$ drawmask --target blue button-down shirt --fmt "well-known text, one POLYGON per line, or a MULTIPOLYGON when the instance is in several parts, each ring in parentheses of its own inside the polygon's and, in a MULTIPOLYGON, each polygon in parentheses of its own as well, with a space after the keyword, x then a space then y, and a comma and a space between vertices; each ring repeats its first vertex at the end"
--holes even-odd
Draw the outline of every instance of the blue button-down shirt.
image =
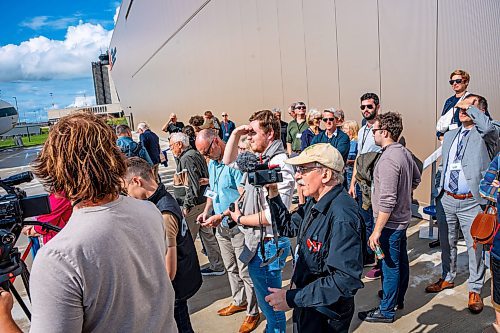
POLYGON ((229 208, 230 203, 234 202, 239 198, 239 193, 237 189, 241 182, 242 172, 217 161, 211 160, 208 165, 210 189, 217 194, 216 198, 212 201, 215 214, 220 214, 229 208))

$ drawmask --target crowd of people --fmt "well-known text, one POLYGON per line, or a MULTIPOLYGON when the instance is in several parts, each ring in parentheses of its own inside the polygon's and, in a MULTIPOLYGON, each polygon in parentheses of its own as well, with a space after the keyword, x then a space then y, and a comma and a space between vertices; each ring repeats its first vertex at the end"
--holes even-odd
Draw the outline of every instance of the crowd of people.
MULTIPOLYGON (((403 309, 410 276, 406 233, 411 220, 413 193, 421 181, 421 167, 402 139, 403 119, 398 112, 382 112, 380 98, 373 92, 360 96, 361 124, 346 118, 342 109, 308 110, 304 102, 293 103, 287 111, 292 118, 289 123, 283 122, 281 109, 263 110, 252 113, 247 124, 237 126, 224 111, 221 121, 210 111, 190 118, 187 126, 173 112, 161 130, 168 133, 169 147, 176 163, 172 194, 168 192, 158 173, 161 156, 159 138, 143 121, 137 126, 139 142, 133 141, 131 128, 121 124, 114 132, 97 115, 78 113, 62 118, 54 127, 32 169, 53 196, 51 204, 63 230, 41 249, 33 265, 31 289, 33 315, 31 332, 143 332, 193 332, 187 301, 200 289, 204 277, 228 274, 232 302, 216 312, 220 317, 246 311, 239 333, 256 330, 263 314, 267 320, 265 332, 286 332, 285 311, 293 309, 293 329, 298 332, 347 332, 355 312, 354 296, 363 285, 363 268, 370 267, 364 277, 369 280, 381 279, 380 302, 376 308, 356 314, 362 321, 377 323, 393 323, 398 310, 403 309), (284 289, 282 272, 289 254, 294 259, 290 288, 284 289), (209 264, 201 269, 194 243, 199 236, 209 264), (279 181, 265 181, 273 171, 280 172, 279 181)), ((450 84, 455 94, 446 101, 436 128, 438 140, 442 141, 442 155, 435 188, 437 218, 442 255, 442 276, 424 290, 431 294, 453 287, 457 271, 457 242, 460 229, 466 241, 469 267, 469 311, 479 313, 483 308, 481 293, 485 278, 483 246, 475 244, 470 229, 473 220, 488 201, 499 201, 499 123, 490 118, 486 98, 466 91, 471 77, 461 69, 450 74, 450 84)), ((493 305, 497 311, 492 330, 500 331, 500 236, 495 235, 491 259, 493 305)), ((20 332, 11 316, 12 298, 9 292, 0 289, 0 324, 4 332, 20 332)), ((27 228, 23 231, 30 236, 39 236, 39 229, 27 228)))

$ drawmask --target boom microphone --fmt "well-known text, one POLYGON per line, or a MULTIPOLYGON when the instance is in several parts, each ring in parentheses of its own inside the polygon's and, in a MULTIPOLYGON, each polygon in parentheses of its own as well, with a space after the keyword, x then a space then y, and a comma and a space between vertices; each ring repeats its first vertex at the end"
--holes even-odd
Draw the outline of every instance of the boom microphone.
POLYGON ((257 156, 253 153, 246 151, 240 154, 239 154, 236 160, 236 163, 239 169, 243 172, 250 172, 254 171, 259 163, 259 160, 257 156))

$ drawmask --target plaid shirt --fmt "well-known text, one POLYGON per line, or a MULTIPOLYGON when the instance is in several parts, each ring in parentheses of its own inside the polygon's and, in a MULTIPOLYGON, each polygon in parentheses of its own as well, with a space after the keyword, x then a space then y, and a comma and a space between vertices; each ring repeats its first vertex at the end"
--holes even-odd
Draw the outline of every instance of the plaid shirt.
POLYGON ((491 162, 488 169, 480 183, 480 194, 485 198, 493 202, 496 202, 498 197, 498 193, 500 190, 500 188, 492 185, 493 182, 497 177, 499 171, 500 163, 499 164, 500 156, 499 152, 491 162))

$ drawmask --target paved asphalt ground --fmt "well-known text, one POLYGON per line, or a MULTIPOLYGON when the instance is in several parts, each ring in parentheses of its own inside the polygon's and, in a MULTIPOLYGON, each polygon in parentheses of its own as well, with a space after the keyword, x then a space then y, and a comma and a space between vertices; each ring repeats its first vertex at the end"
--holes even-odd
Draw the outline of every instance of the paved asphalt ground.
MULTIPOLYGON (((350 331, 371 333, 408 332, 416 333, 431 332, 481 332, 494 320, 494 313, 490 299, 491 287, 488 273, 483 293, 485 308, 481 314, 472 316, 467 309, 468 296, 466 283, 467 275, 467 264, 466 249, 463 242, 459 242, 458 275, 456 281, 457 287, 438 294, 425 294, 424 289, 427 284, 436 280, 440 273, 440 250, 428 248, 428 241, 417 238, 419 227, 428 222, 415 219, 408 230, 408 249, 410 261, 410 284, 406 299, 405 308, 397 313, 394 324, 372 324, 360 322, 355 314, 350 331)), ((218 277, 206 277, 201 289, 189 302, 190 312, 195 332, 237 332, 245 314, 239 313, 229 317, 219 317, 216 313, 218 309, 231 303, 230 290, 226 275, 218 277)), ((40 149, 36 148, 7 150, 0 151, 0 179, 29 169, 28 163, 35 158, 40 149)), ((370 309, 378 304, 377 292, 380 288, 380 281, 365 281, 365 287, 356 294, 356 312, 370 309)), ((175 163, 170 156, 168 168, 160 167, 160 173, 166 185, 170 186, 175 163)), ((29 323, 19 306, 15 304, 14 317, 25 332, 29 331, 29 323)), ((30 195, 45 193, 37 179, 21 186, 30 195)), ((290 259, 283 274, 285 288, 289 285, 291 274, 291 264, 290 259)), ((199 258, 202 265, 207 263, 206 257, 200 253, 201 247, 199 238, 196 242, 199 258)), ((27 244, 27 238, 21 237, 17 244, 22 252, 27 244)), ((15 285, 27 301, 26 294, 19 278, 15 285)), ((291 310, 287 314, 287 328, 291 333, 291 310)), ((264 319, 255 332, 262 332, 266 326, 264 319)), ((28 266, 31 266, 31 258, 28 258, 28 266)), ((162 147, 166 148, 166 143, 162 142, 162 147)))

